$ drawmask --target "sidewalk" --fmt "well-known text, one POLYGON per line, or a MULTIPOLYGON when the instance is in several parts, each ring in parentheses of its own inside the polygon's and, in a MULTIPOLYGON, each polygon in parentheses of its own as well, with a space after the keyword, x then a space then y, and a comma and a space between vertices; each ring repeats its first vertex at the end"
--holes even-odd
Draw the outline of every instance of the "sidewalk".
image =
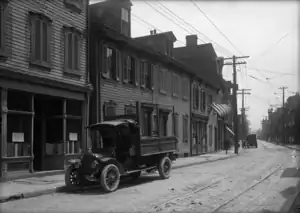
POLYGON ((264 142, 272 143, 272 144, 286 147, 290 149, 294 149, 295 150, 300 151, 300 145, 292 144, 287 144, 279 142, 270 141, 266 141, 264 142))
MULTIPOLYGON (((3 182, 0 183, 1 192, 0 193, 0 203, 21 199, 30 198, 52 193, 66 191, 64 180, 64 174, 58 174, 54 175, 40 177, 33 177, 3 182)), ((238 156, 233 153, 233 150, 229 150, 228 154, 226 156, 225 151, 197 156, 184 158, 180 158, 175 161, 173 165, 173 169, 176 169, 196 165, 232 158, 238 156)))

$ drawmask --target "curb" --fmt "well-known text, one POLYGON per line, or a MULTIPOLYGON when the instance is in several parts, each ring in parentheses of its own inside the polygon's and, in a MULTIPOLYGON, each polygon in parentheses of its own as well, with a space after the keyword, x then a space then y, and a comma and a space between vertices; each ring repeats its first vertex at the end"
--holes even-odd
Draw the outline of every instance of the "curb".
MULTIPOLYGON (((39 190, 38 190, 31 192, 22 193, 9 196, 6 196, 0 197, 0 203, 6 203, 4 202, 14 201, 18 200, 31 198, 49 194, 60 192, 73 192, 91 189, 97 187, 94 185, 81 188, 73 189, 68 189, 63 185, 64 186, 59 186, 54 188, 39 190)), ((175 164, 173 167, 173 169, 177 169, 181 168, 188 167, 195 165, 201 165, 207 163, 219 161, 228 159, 233 158, 238 156, 240 155, 234 155, 230 156, 222 157, 221 158, 210 160, 200 162, 196 162, 180 165, 176 166, 175 164)))

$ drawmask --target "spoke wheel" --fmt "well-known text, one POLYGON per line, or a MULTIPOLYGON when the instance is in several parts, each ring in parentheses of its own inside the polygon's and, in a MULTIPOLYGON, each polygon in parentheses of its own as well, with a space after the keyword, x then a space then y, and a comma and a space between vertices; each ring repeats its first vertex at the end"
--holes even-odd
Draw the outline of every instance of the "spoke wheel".
POLYGON ((101 173, 101 185, 104 191, 108 192, 112 192, 116 190, 118 188, 120 181, 120 174, 119 170, 117 166, 113 164, 107 164, 103 169, 101 173))
POLYGON ((80 184, 78 173, 78 170, 72 167, 69 167, 66 172, 65 175, 65 183, 68 188, 73 188, 79 186, 80 184))
POLYGON ((164 179, 168 179, 170 177, 170 173, 172 169, 172 162, 169 157, 164 156, 166 157, 161 158, 158 164, 158 170, 161 178, 164 179))

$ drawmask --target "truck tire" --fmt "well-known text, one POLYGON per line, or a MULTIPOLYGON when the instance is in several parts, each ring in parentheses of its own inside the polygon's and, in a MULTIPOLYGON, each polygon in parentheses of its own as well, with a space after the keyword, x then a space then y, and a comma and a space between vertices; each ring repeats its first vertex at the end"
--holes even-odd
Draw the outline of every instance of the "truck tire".
POLYGON ((78 174, 77 169, 71 166, 69 166, 66 171, 65 174, 65 184, 67 188, 71 190, 76 189, 78 188, 80 184, 78 174))
POLYGON ((172 169, 172 162, 169 157, 165 156, 161 158, 158 163, 158 168, 159 174, 162 179, 168 179, 170 177, 170 173, 172 169))
POLYGON ((112 192, 116 190, 117 190, 118 187, 120 182, 120 174, 119 170, 117 166, 113 164, 107 164, 103 169, 101 173, 100 180, 102 189, 106 192, 112 192))

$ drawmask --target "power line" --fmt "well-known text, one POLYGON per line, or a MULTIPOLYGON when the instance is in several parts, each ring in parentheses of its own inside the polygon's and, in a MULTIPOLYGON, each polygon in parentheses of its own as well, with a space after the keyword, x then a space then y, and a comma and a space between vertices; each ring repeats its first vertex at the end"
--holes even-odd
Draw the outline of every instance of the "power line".
POLYGON ((231 45, 242 55, 244 55, 230 40, 215 24, 214 23, 200 8, 194 1, 195 0, 191 0, 191 1, 194 5, 203 15, 217 30, 231 45))
MULTIPOLYGON (((225 50, 228 54, 229 52, 231 56, 232 55, 231 51, 230 51, 224 47, 220 45, 216 42, 212 40, 207 36, 203 33, 201 32, 197 29, 191 24, 189 23, 181 17, 175 13, 170 9, 163 4, 161 3, 157 0, 156 0, 159 5, 160 5, 166 10, 174 16, 177 20, 181 21, 186 25, 187 25, 202 36, 203 37, 208 40, 208 41, 212 43, 218 48, 218 47, 222 49, 223 50, 225 50)), ((204 42, 206 42, 205 39, 204 42)))

